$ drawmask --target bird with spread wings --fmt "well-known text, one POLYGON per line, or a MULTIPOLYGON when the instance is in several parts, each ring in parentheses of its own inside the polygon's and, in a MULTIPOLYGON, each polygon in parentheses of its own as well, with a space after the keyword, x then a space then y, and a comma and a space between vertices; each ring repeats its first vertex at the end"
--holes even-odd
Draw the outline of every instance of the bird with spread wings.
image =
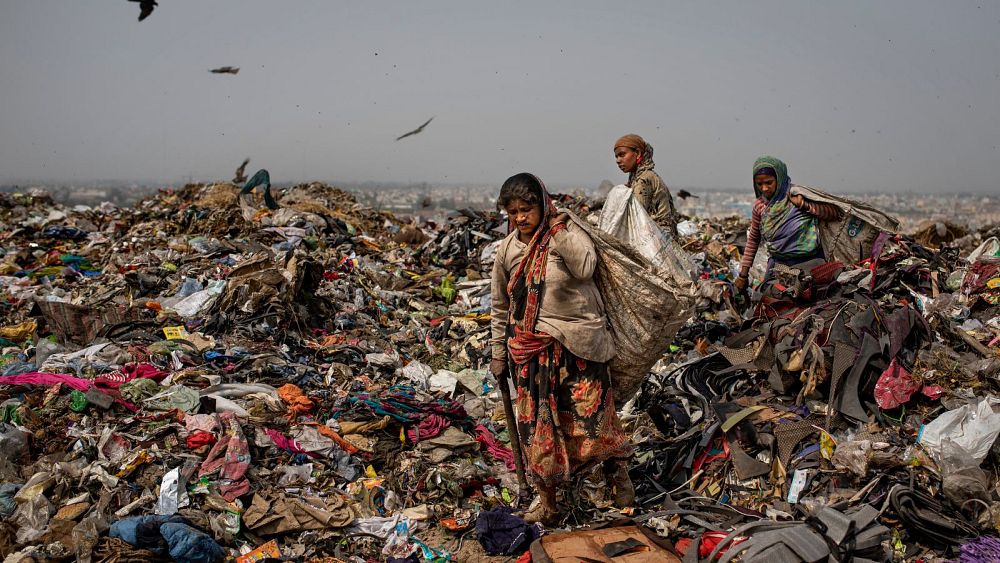
POLYGON ((396 140, 397 141, 401 140, 407 137, 421 133, 424 129, 435 117, 432 117, 417 128, 398 137, 396 140))

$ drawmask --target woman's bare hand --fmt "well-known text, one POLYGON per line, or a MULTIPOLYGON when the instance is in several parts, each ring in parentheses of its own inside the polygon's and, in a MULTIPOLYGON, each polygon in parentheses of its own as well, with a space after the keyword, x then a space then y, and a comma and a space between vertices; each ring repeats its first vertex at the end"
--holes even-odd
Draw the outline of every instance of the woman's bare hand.
POLYGON ((505 359, 492 359, 490 365, 490 371, 495 377, 499 378, 508 368, 507 363, 505 359))

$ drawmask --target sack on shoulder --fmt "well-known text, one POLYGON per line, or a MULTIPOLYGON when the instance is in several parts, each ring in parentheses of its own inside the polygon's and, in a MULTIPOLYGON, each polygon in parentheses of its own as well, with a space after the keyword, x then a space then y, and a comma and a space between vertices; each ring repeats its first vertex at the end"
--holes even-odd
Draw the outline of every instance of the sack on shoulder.
POLYGON ((693 306, 693 283, 685 284, 658 270, 637 251, 623 242, 569 213, 571 219, 589 235, 594 244, 598 257, 595 281, 604 303, 616 352, 609 365, 616 394, 622 401, 637 390, 651 368, 667 349, 679 329, 686 323, 693 306))
POLYGON ((897 233, 900 225, 897 219, 869 205, 845 197, 833 195, 815 188, 793 184, 788 192, 792 195, 800 195, 808 200, 819 203, 826 203, 834 205, 840 209, 842 216, 838 221, 819 221, 820 242, 827 260, 841 262, 847 265, 853 265, 871 256, 872 247, 875 240, 881 232, 897 233))

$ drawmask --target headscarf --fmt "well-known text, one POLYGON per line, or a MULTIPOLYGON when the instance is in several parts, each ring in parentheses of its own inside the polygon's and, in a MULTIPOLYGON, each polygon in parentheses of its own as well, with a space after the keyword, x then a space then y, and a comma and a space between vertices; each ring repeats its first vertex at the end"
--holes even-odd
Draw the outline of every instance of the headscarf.
MULTIPOLYGON (((557 212, 552 199, 541 180, 533 175, 539 186, 542 214, 539 225, 528 244, 520 263, 508 282, 507 291, 510 303, 508 323, 508 345, 510 356, 517 365, 522 365, 546 348, 552 342, 552 337, 535 331, 543 293, 547 261, 552 236, 565 228, 565 224, 560 224, 551 229, 548 222, 557 212)), ((513 232, 515 228, 512 219, 508 217, 508 233, 513 232)))
MULTIPOLYGON (((790 180, 785 163, 779 159, 771 156, 762 156, 755 161, 753 168, 753 176, 763 173, 773 173, 778 185, 775 193, 768 201, 761 220, 761 232, 771 255, 778 260, 787 260, 807 257, 815 254, 819 247, 817 219, 804 212, 790 202, 789 198, 790 180)), ((763 195, 757 188, 754 181, 754 189, 757 196, 763 199, 763 195)))
POLYGON ((636 134, 628 134, 619 138, 615 143, 613 148, 624 147, 632 149, 639 153, 638 161, 636 167, 629 175, 627 185, 632 186, 633 181, 636 176, 641 173, 654 168, 653 155, 653 147, 640 136, 636 134))
POLYGON ((649 146, 643 138, 636 134, 628 134, 619 138, 614 144, 613 149, 617 149, 619 147, 623 147, 630 148, 640 153, 640 155, 645 154, 649 146))

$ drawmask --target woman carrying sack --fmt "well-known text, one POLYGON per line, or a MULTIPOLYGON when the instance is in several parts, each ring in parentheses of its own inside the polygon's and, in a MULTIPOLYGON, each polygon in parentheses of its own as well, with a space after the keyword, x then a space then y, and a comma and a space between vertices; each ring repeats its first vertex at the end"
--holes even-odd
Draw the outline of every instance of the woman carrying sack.
POLYGON ((618 139, 614 144, 613 151, 618 168, 629 175, 626 185, 631 189, 635 198, 654 221, 676 239, 678 219, 671 194, 665 183, 654 169, 653 154, 653 147, 637 134, 628 134, 618 139))
POLYGON ((501 188, 497 205, 508 213, 509 233, 498 249, 492 273, 492 373, 504 383, 503 374, 509 370, 514 382, 517 427, 526 469, 541 501, 537 507, 523 516, 530 522, 553 523, 557 516, 556 489, 583 468, 602 462, 608 486, 613 490, 616 503, 623 508, 634 504, 634 491, 626 469, 632 450, 616 412, 608 364, 616 352, 608 327, 603 301, 594 280, 598 254, 590 237, 564 214, 558 214, 542 182, 532 174, 523 173, 510 177, 501 188))

